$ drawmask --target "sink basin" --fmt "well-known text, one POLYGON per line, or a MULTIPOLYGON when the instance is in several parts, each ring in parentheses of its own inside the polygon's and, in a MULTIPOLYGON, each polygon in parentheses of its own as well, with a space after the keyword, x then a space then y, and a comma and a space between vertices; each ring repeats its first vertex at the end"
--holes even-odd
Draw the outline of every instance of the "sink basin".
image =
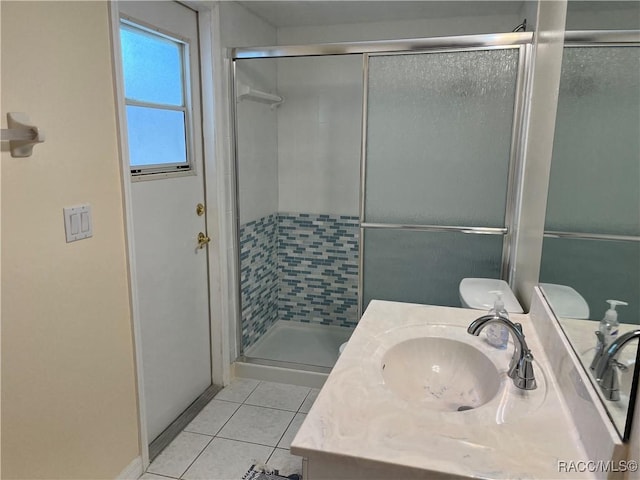
POLYGON ((437 411, 463 411, 473 409, 487 403, 497 395, 500 385, 500 376, 494 364, 484 353, 464 342, 447 338, 435 337, 416 337, 397 343, 386 351, 382 358, 382 374, 386 387, 406 401, 437 411))

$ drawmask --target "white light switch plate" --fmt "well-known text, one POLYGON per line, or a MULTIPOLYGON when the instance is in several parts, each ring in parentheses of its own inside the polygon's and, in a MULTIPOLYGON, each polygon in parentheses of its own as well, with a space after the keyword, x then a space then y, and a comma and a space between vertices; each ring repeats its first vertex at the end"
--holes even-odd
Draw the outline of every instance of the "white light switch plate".
POLYGON ((91 206, 88 204, 85 204, 76 206, 64 208, 64 215, 66 238, 67 243, 91 237, 93 233, 92 224, 91 206))

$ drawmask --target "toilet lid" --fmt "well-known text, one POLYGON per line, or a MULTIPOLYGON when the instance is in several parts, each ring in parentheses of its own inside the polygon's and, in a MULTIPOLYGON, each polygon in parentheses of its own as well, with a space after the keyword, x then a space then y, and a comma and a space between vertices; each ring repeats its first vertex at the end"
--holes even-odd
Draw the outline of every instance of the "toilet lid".
POLYGON ((460 299, 470 308, 481 310, 489 310, 494 306, 496 295, 488 292, 499 290, 502 291, 502 298, 507 312, 512 313, 523 313, 523 309, 507 283, 503 280, 486 278, 465 278, 460 282, 459 289, 460 299))
POLYGON ((576 290, 569 286, 563 285, 544 283, 539 283, 552 308, 557 317, 580 319, 588 319, 590 313, 588 305, 586 301, 576 290))

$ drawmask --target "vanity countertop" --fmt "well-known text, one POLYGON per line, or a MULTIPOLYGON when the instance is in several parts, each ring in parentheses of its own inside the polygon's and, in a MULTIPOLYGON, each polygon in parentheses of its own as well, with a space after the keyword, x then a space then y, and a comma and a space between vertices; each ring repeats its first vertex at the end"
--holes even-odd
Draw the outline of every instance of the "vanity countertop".
MULTIPOLYGON (((435 477, 449 476, 456 477, 512 479, 521 478, 593 478, 591 474, 574 472, 563 474, 559 472, 559 462, 578 462, 587 460, 574 426, 560 397, 541 345, 528 315, 511 315, 511 320, 522 324, 528 345, 536 359, 540 384, 547 387, 528 392, 516 389, 505 374, 513 349, 512 341, 506 350, 496 351, 502 365, 501 384, 506 389, 486 404, 469 411, 441 411, 416 407, 398 396, 385 386, 382 374, 382 354, 409 332, 419 336, 421 330, 445 325, 465 334, 466 326, 483 313, 476 310, 381 301, 372 301, 330 375, 291 446, 291 453, 309 458, 338 459, 387 468, 405 468, 435 477)), ((484 332, 478 337, 473 341, 484 342, 484 332)))

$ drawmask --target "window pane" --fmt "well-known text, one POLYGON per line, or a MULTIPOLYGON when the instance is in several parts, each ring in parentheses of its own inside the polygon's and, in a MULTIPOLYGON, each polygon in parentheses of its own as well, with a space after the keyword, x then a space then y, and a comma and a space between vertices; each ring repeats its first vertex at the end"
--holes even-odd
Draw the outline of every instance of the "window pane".
POLYGON ((183 112, 177 111, 134 106, 127 106, 127 119, 130 163, 132 167, 141 166, 174 163, 187 163, 185 135, 185 117, 183 112))
POLYGON ((124 77, 125 83, 125 94, 127 98, 146 102, 183 106, 182 47, 179 43, 126 26, 121 26, 121 37, 124 77))

